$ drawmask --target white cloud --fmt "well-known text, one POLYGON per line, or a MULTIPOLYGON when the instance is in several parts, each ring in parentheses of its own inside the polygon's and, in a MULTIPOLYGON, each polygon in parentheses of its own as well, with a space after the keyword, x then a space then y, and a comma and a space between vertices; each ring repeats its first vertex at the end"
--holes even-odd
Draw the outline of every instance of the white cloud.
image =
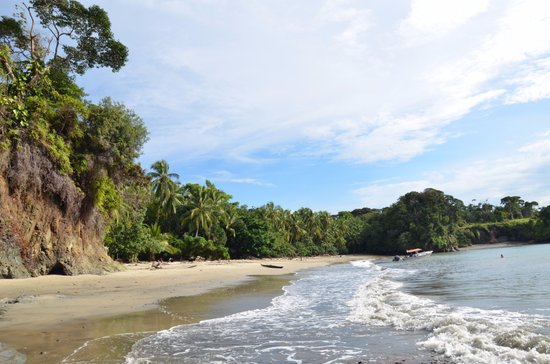
POLYGON ((397 201, 397 198, 411 191, 422 191, 426 188, 430 187, 430 181, 421 179, 422 180, 416 180, 400 182, 375 182, 364 187, 354 190, 354 193, 360 198, 361 206, 366 206, 372 208, 381 208, 386 207, 397 201))
MULTIPOLYGON (((550 97, 548 87, 550 40, 550 2, 545 0, 518 1, 504 0, 494 5, 486 1, 420 1, 374 4, 351 0, 299 1, 290 0, 253 2, 243 0, 179 1, 124 0, 123 4, 133 7, 137 18, 127 19, 125 10, 111 12, 114 24, 132 29, 124 34, 131 51, 131 61, 122 74, 126 85, 134 83, 138 87, 125 87, 122 98, 146 120, 152 135, 144 153, 152 158, 167 157, 178 159, 219 158, 246 161, 284 156, 312 156, 363 163, 385 160, 409 160, 445 142, 449 137, 447 127, 477 108, 537 100, 550 97), (420 34, 424 36, 422 43, 409 42, 420 34)), ((103 1, 107 10, 118 3, 103 1)))
POLYGON ((550 57, 535 61, 533 65, 527 65, 521 68, 521 70, 516 78, 509 81, 512 85, 516 87, 511 94, 507 96, 506 101, 507 104, 524 103, 535 101, 542 99, 550 98, 550 57))
POLYGON ((480 160, 461 165, 449 166, 448 170, 425 173, 420 178, 408 181, 378 181, 353 191, 361 200, 365 206, 374 207, 385 207, 396 201, 398 197, 410 191, 421 191, 427 188, 436 188, 463 200, 467 204, 471 201, 466 198, 486 199, 498 204, 501 198, 510 195, 519 195, 528 200, 537 200, 542 206, 550 203, 550 197, 547 192, 547 181, 550 174, 548 167, 550 163, 550 141, 548 132, 542 134, 531 143, 518 148, 510 154, 494 160, 480 160))
POLYGON ((475 16, 486 11, 489 5, 489 0, 463 0, 459 1, 451 0, 413 0, 411 4, 411 10, 408 17, 403 21, 401 31, 408 36, 416 36, 443 37, 452 30, 462 25, 475 16))
POLYGON ((275 185, 269 182, 264 181, 259 179, 247 177, 240 177, 228 171, 218 171, 210 178, 216 182, 226 182, 240 184, 246 184, 255 185, 263 187, 275 187, 275 185))
POLYGON ((358 7, 354 7, 351 1, 345 0, 328 0, 320 10, 321 19, 328 22, 345 24, 342 31, 334 36, 334 39, 344 44, 351 52, 363 50, 368 29, 370 28, 371 19, 371 10, 358 7))

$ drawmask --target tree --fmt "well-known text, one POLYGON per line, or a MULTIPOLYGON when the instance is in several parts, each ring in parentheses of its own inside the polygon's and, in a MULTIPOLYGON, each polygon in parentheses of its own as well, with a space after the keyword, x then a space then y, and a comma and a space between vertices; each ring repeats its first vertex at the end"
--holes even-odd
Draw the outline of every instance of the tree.
POLYGON ((399 198, 397 202, 384 209, 381 214, 373 216, 368 222, 369 230, 363 232, 364 240, 362 245, 374 252, 381 253, 399 253, 406 249, 417 247, 442 251, 451 249, 457 245, 456 233, 459 225, 463 223, 462 214, 464 206, 461 201, 432 188, 428 188, 421 192, 410 192, 399 198))
POLYGON ((147 227, 148 233, 148 238, 145 242, 142 251, 147 254, 150 261, 154 261, 156 255, 165 252, 171 255, 179 254, 180 250, 170 244, 170 235, 162 232, 160 227, 158 224, 154 224, 147 227))
POLYGON ((522 205, 521 213, 523 217, 530 218, 534 216, 535 216, 537 210, 536 209, 539 204, 535 201, 525 201, 523 207, 522 205))
POLYGON ((105 98, 97 105, 89 105, 89 116, 84 120, 84 136, 79 146, 80 151, 94 156, 95 160, 108 170, 110 176, 124 177, 129 169, 133 167, 134 161, 141 153, 141 148, 148 138, 147 131, 142 119, 121 103, 114 102, 109 98, 105 98))
POLYGON ((138 255, 143 251, 145 246, 150 239, 150 236, 147 228, 143 222, 145 211, 142 209, 138 210, 133 210, 117 222, 111 225, 105 237, 104 242, 108 248, 109 254, 116 259, 124 259, 133 262, 137 261, 138 255))
POLYGON ((303 224, 301 220, 300 215, 295 212, 288 216, 289 218, 288 222, 289 240, 290 244, 295 244, 299 242, 301 238, 305 235, 305 231, 303 227, 303 224))
POLYGON ((153 170, 147 174, 152 180, 151 191, 159 206, 157 213, 157 224, 160 217, 161 211, 174 214, 178 206, 182 205, 183 201, 183 197, 179 192, 179 186, 177 182, 180 176, 176 173, 170 173, 168 163, 163 159, 152 164, 151 169, 153 170))
MULTIPOLYGON (((72 153, 68 151, 63 154, 70 154, 71 165, 79 185, 86 194, 86 205, 85 212, 90 212, 96 201, 101 181, 107 182, 105 175, 117 186, 128 183, 136 167, 134 160, 140 155, 142 146, 147 139, 147 131, 141 118, 121 104, 112 102, 110 98, 105 98, 97 105, 88 105, 89 113, 80 123, 81 132, 72 142, 72 153)), ((43 137, 47 140, 54 133, 53 141, 59 139, 55 138, 56 133, 50 132, 43 137)), ((51 148, 53 157, 57 149, 51 148)))
MULTIPOLYGON (((128 55, 128 49, 113 37, 110 20, 106 12, 98 6, 94 5, 87 8, 77 1, 73 0, 30 0, 30 4, 23 3, 17 19, 3 16, 0 22, 0 40, 9 47, 11 53, 17 56, 19 60, 33 64, 33 73, 30 83, 34 82, 53 68, 62 69, 67 73, 74 72, 82 75, 88 68, 99 67, 108 67, 117 72, 126 62, 128 55), (48 36, 41 36, 37 31, 36 16, 42 26, 48 32, 48 36)), ((0 55, 0 61, 6 65, 6 58, 0 55)), ((13 82, 15 78, 13 74, 9 76, 13 82)))
MULTIPOLYGON (((117 72, 126 62, 128 51, 124 45, 114 39, 110 29, 110 21, 106 12, 98 6, 85 7, 76 0, 31 0, 17 7, 19 13, 14 17, 1 16, 0 25, 0 79, 4 87, 0 91, 0 117, 13 124, 11 130, 12 139, 19 137, 18 129, 28 127, 31 119, 37 122, 47 113, 42 109, 50 102, 67 101, 66 96, 70 99, 81 100, 85 93, 74 82, 74 73, 82 74, 91 67, 108 67, 117 72), (31 114, 40 114, 33 118, 31 114)), ((51 125, 41 125, 30 133, 41 134, 37 129, 48 129, 51 125)), ((0 124, 0 136, 7 134, 0 124)))
POLYGON ((522 207, 524 203, 520 196, 507 196, 501 199, 501 204, 508 215, 509 219, 522 218, 521 210, 522 212, 522 207))
MULTIPOLYGON (((494 206, 486 201, 484 202, 480 202, 476 205, 470 204, 465 208, 466 220, 471 223, 497 222, 497 217, 495 214, 495 206, 494 206)), ((477 200, 472 200, 473 203, 477 200)))
MULTIPOLYGON (((286 232, 277 228, 273 219, 275 215, 270 218, 266 217, 266 205, 259 208, 247 209, 243 207, 239 209, 239 217, 234 225, 235 235, 229 236, 227 244, 232 256, 237 258, 258 257, 295 256, 295 248, 287 242, 286 232)), ((270 208, 268 203, 268 210, 274 210, 270 208)))
POLYGON ((194 236, 198 237, 200 232, 204 232, 207 237, 210 235, 210 230, 215 218, 208 192, 206 188, 197 184, 188 184, 186 187, 186 204, 189 208, 182 221, 182 225, 187 226, 190 231, 194 232, 194 236))
POLYGON ((229 202, 231 196, 216 188, 213 183, 207 180, 204 187, 197 184, 188 184, 184 187, 186 191, 185 206, 187 209, 181 221, 182 225, 188 227, 189 231, 193 232, 196 238, 202 232, 207 239, 213 238, 214 231, 221 232, 217 227, 227 230, 231 227, 231 222, 232 218, 230 215, 232 206, 229 202))

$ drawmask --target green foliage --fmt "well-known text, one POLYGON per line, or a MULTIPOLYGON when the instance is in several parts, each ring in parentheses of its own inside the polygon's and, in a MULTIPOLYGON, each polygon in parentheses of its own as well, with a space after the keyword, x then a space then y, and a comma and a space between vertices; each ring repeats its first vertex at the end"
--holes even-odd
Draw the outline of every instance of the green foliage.
POLYGON ((271 257, 283 255, 294 256, 295 254, 294 248, 289 244, 285 243, 283 234, 274 228, 270 221, 262 218, 258 209, 242 210, 235 226, 235 234, 228 239, 228 247, 232 257, 238 258, 255 257, 271 257))
POLYGON ((41 99, 31 100, 36 102, 29 102, 35 106, 37 111, 34 115, 36 118, 26 132, 29 140, 42 147, 42 149, 46 151, 58 167, 60 172, 64 174, 71 174, 73 171, 70 159, 71 157, 72 151, 64 138, 51 129, 47 120, 42 117, 46 107, 44 103, 40 104, 41 99))
POLYGON ((110 98, 105 98, 97 105, 89 105, 89 116, 84 120, 83 131, 84 136, 79 145, 79 152, 92 155, 108 172, 110 176, 122 178, 133 165, 133 161, 140 155, 142 145, 147 141, 147 131, 142 120, 133 111, 128 109, 122 104, 113 102, 110 98))
POLYGON ((70 67, 71 71, 82 74, 88 69, 94 67, 108 67, 115 71, 119 70, 125 63, 128 55, 128 50, 124 45, 113 38, 110 21, 106 12, 100 7, 93 5, 87 8, 77 1, 73 0, 30 0, 30 5, 24 4, 20 19, 15 19, 3 16, 0 22, 0 39, 14 51, 35 60, 39 60, 51 67, 70 67), (49 31, 51 39, 47 44, 40 44, 38 35, 34 31, 36 27, 35 16, 39 19, 42 26, 49 31))
POLYGON ((207 180, 205 186, 201 186, 197 184, 187 184, 185 187, 185 194, 186 198, 184 203, 186 207, 186 211, 181 221, 182 226, 187 227, 190 232, 194 233, 195 237, 202 233, 208 239, 213 238, 214 227, 227 221, 228 216, 228 211, 231 205, 229 202, 231 196, 216 188, 214 184, 207 180))
POLYGON ((521 218, 523 219, 508 220, 492 223, 479 223, 466 225, 460 228, 457 235, 462 246, 469 245, 473 242, 475 243, 482 242, 487 242, 497 237, 505 237, 511 241, 530 241, 536 238, 536 220, 528 218, 521 218))
POLYGON ((521 210, 524 203, 520 196, 507 196, 501 199, 501 205, 503 205, 504 210, 506 214, 506 218, 513 219, 522 217, 521 210))
POLYGON ((550 226, 550 205, 545 207, 544 207, 540 210, 539 215, 538 214, 541 223, 546 226, 550 226))
POLYGON ((183 195, 180 193, 178 179, 180 175, 169 172, 169 166, 167 162, 163 160, 161 160, 154 163, 151 167, 152 171, 147 174, 152 179, 151 190, 154 200, 152 206, 156 211, 156 220, 157 224, 162 214, 165 217, 171 214, 175 214, 178 207, 182 205, 183 195))
MULTIPOLYGON (((144 225, 145 207, 148 202, 148 194, 143 192, 147 183, 143 170, 134 163, 148 135, 142 120, 132 111, 108 98, 95 105, 84 100, 85 93, 74 81, 74 75, 83 73, 91 67, 108 67, 117 72, 124 64, 127 57, 127 48, 114 39, 110 29, 110 21, 105 11, 96 6, 86 7, 74 0, 31 0, 22 4, 17 18, 3 16, 0 20, 0 148, 8 153, 15 153, 19 150, 38 150, 49 157, 57 171, 71 178, 73 183, 70 187, 80 189, 85 196, 74 209, 85 222, 86 213, 96 209, 101 211, 108 230, 104 239, 112 256, 133 261, 143 252, 155 254, 160 250, 176 253, 172 246, 165 244, 164 235, 157 235, 144 225), (45 37, 38 33, 40 29, 46 32, 45 37), (42 29, 34 21, 41 21, 42 29)), ((60 208, 67 204, 65 200, 60 199, 60 208)))
POLYGON ((115 185, 111 179, 105 176, 95 182, 93 187, 94 199, 94 203, 96 207, 108 217, 113 211, 117 210, 121 207, 122 201, 121 197, 115 185))
POLYGON ((363 246, 364 239, 363 234, 369 223, 369 219, 373 216, 378 214, 380 212, 374 211, 369 211, 364 214, 355 216, 348 212, 340 212, 337 217, 336 223, 338 226, 338 230, 342 231, 345 244, 345 248, 344 252, 355 253, 359 253, 367 251, 366 247, 363 246))
POLYGON ((166 253, 170 255, 177 255, 181 251, 176 247, 169 243, 173 240, 171 235, 166 233, 162 233, 159 224, 154 224, 147 227, 148 231, 148 238, 143 246, 141 251, 148 256, 149 260, 154 261, 157 254, 166 253))
POLYGON ((197 257, 201 257, 209 259, 230 259, 229 253, 227 247, 215 244, 212 240, 208 240, 203 237, 199 236, 193 236, 185 235, 183 238, 182 250, 185 254, 187 258, 193 259, 197 257))
POLYGON ((536 241, 541 242, 550 242, 550 204, 549 206, 543 207, 540 211, 538 215, 538 219, 534 222, 534 237, 536 241))
POLYGON ((29 0, 30 5, 23 4, 20 18, 2 17, 0 21, 0 149, 10 152, 28 144, 48 155, 58 171, 68 176, 85 195, 80 211, 97 208, 102 212, 108 227, 105 242, 112 256, 133 261, 141 255, 153 259, 160 254, 190 258, 200 256, 211 259, 229 259, 229 252, 234 257, 267 257, 374 252, 379 253, 398 253, 412 247, 444 251, 479 240, 497 231, 511 239, 547 241, 550 237, 550 208, 537 209, 538 203, 525 201, 518 196, 505 196, 499 207, 486 202, 465 206, 461 201, 434 189, 407 193, 390 206, 382 210, 363 208, 333 216, 326 212, 303 208, 292 212, 272 203, 249 209, 231 201, 232 197, 211 183, 179 185, 177 174, 170 172, 168 163, 162 160, 154 163, 147 178, 140 166, 134 163, 147 139, 147 132, 143 122, 132 110, 107 98, 96 104, 85 101, 85 92, 75 82, 75 75, 94 67, 107 67, 117 72, 126 62, 128 51, 124 45, 114 39, 108 14, 98 6, 86 7, 76 0, 29 0), (40 22, 47 35, 37 34, 35 20, 40 22))
POLYGON ((23 25, 21 21, 17 21, 17 20, 6 16, 2 16, 0 22, 0 42, 10 48, 23 48, 25 43, 26 39, 23 29, 23 25))
MULTIPOLYGON (((317 213, 306 207, 293 212, 270 203, 258 208, 239 207, 237 203, 230 202, 231 196, 218 189, 207 180, 205 185, 187 184, 178 190, 184 201, 168 214, 162 214, 158 227, 168 231, 174 246, 178 248, 182 257, 192 259, 198 256, 210 259, 259 257, 306 256, 327 254, 360 253, 396 254, 413 247, 446 251, 486 238, 492 229, 498 228, 501 234, 508 234, 511 239, 532 238, 537 225, 532 219, 512 220, 488 224, 465 224, 473 216, 472 212, 492 213, 499 210, 487 204, 465 206, 461 201, 438 190, 427 189, 422 192, 411 192, 399 198, 397 202, 384 210, 359 209, 352 212, 342 212, 335 216, 323 211, 317 213)), ((169 189, 163 189, 160 181, 165 180, 169 187, 177 175, 168 173, 168 163, 159 160, 149 175, 153 180, 150 210, 155 211, 161 206, 161 197, 169 195, 169 189)), ((538 216, 550 221, 550 213, 544 208, 538 216)), ((151 241, 153 251, 160 250, 160 246, 151 241)), ((148 213, 149 221, 155 221, 155 214, 148 213)))
POLYGON ((463 222, 464 205, 461 201, 434 189, 427 189, 422 192, 410 192, 399 198, 397 202, 385 209, 378 215, 369 220, 370 229, 363 234, 365 240, 364 244, 369 251, 380 253, 400 253, 407 249, 418 247, 428 250, 445 251, 455 248, 459 243, 455 234, 458 228, 463 222))
POLYGON ((111 225, 104 239, 104 242, 108 249, 109 254, 116 259, 121 259, 133 262, 137 261, 138 255, 143 252, 146 245, 150 240, 150 235, 148 230, 143 221, 145 212, 144 210, 133 210, 117 222, 111 225))

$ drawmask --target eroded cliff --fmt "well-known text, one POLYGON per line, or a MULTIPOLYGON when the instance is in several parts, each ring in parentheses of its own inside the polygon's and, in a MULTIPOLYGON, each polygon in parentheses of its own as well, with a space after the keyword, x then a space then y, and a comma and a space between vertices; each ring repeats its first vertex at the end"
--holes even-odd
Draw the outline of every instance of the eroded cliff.
POLYGON ((101 215, 85 201, 85 196, 74 184, 70 178, 59 173, 50 160, 36 147, 28 145, 21 145, 10 152, 0 152, 0 278, 19 278, 51 274, 73 275, 87 273, 99 274, 108 271, 120 269, 107 254, 102 243, 103 224, 101 215))

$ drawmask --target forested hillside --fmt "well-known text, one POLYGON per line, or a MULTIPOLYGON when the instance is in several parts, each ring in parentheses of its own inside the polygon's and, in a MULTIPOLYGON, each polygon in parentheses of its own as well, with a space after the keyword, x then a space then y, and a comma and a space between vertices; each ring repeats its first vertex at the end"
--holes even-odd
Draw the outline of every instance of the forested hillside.
POLYGON ((538 208, 538 203, 525 201, 518 196, 503 197, 499 207, 487 202, 465 205, 462 201, 435 189, 407 193, 390 206, 382 209, 361 208, 353 211, 334 214, 323 211, 315 212, 306 207, 291 211, 271 202, 259 207, 244 206, 209 181, 203 184, 182 183, 164 159, 156 162, 145 172, 136 161, 147 138, 147 130, 139 116, 122 104, 107 98, 97 103, 87 100, 83 89, 76 84, 75 77, 94 67, 102 67, 116 71, 123 67, 128 57, 128 49, 111 33, 108 15, 98 6, 85 7, 76 1, 31 0, 18 9, 20 14, 14 17, 2 16, 0 27, 0 277, 22 277, 46 274, 77 274, 117 269, 111 258, 127 261, 142 259, 220 259, 256 257, 303 256, 327 254, 362 253, 396 254, 413 247, 443 251, 450 251, 473 242, 489 242, 504 238, 527 241, 550 241, 550 207, 538 208))
POLYGON ((74 77, 93 67, 106 67, 116 71, 124 65, 128 53, 126 47, 114 39, 107 14, 97 6, 86 7, 75 1, 47 1, 33 0, 20 6, 15 17, 2 16, 0 27, 0 275, 6 277, 19 277, 52 273, 74 274, 86 272, 98 272, 115 267, 105 251, 102 241, 104 230, 122 210, 122 192, 144 173, 133 161, 139 154, 147 134, 141 119, 123 105, 106 99, 95 105, 86 100, 84 91, 74 81, 74 77))

